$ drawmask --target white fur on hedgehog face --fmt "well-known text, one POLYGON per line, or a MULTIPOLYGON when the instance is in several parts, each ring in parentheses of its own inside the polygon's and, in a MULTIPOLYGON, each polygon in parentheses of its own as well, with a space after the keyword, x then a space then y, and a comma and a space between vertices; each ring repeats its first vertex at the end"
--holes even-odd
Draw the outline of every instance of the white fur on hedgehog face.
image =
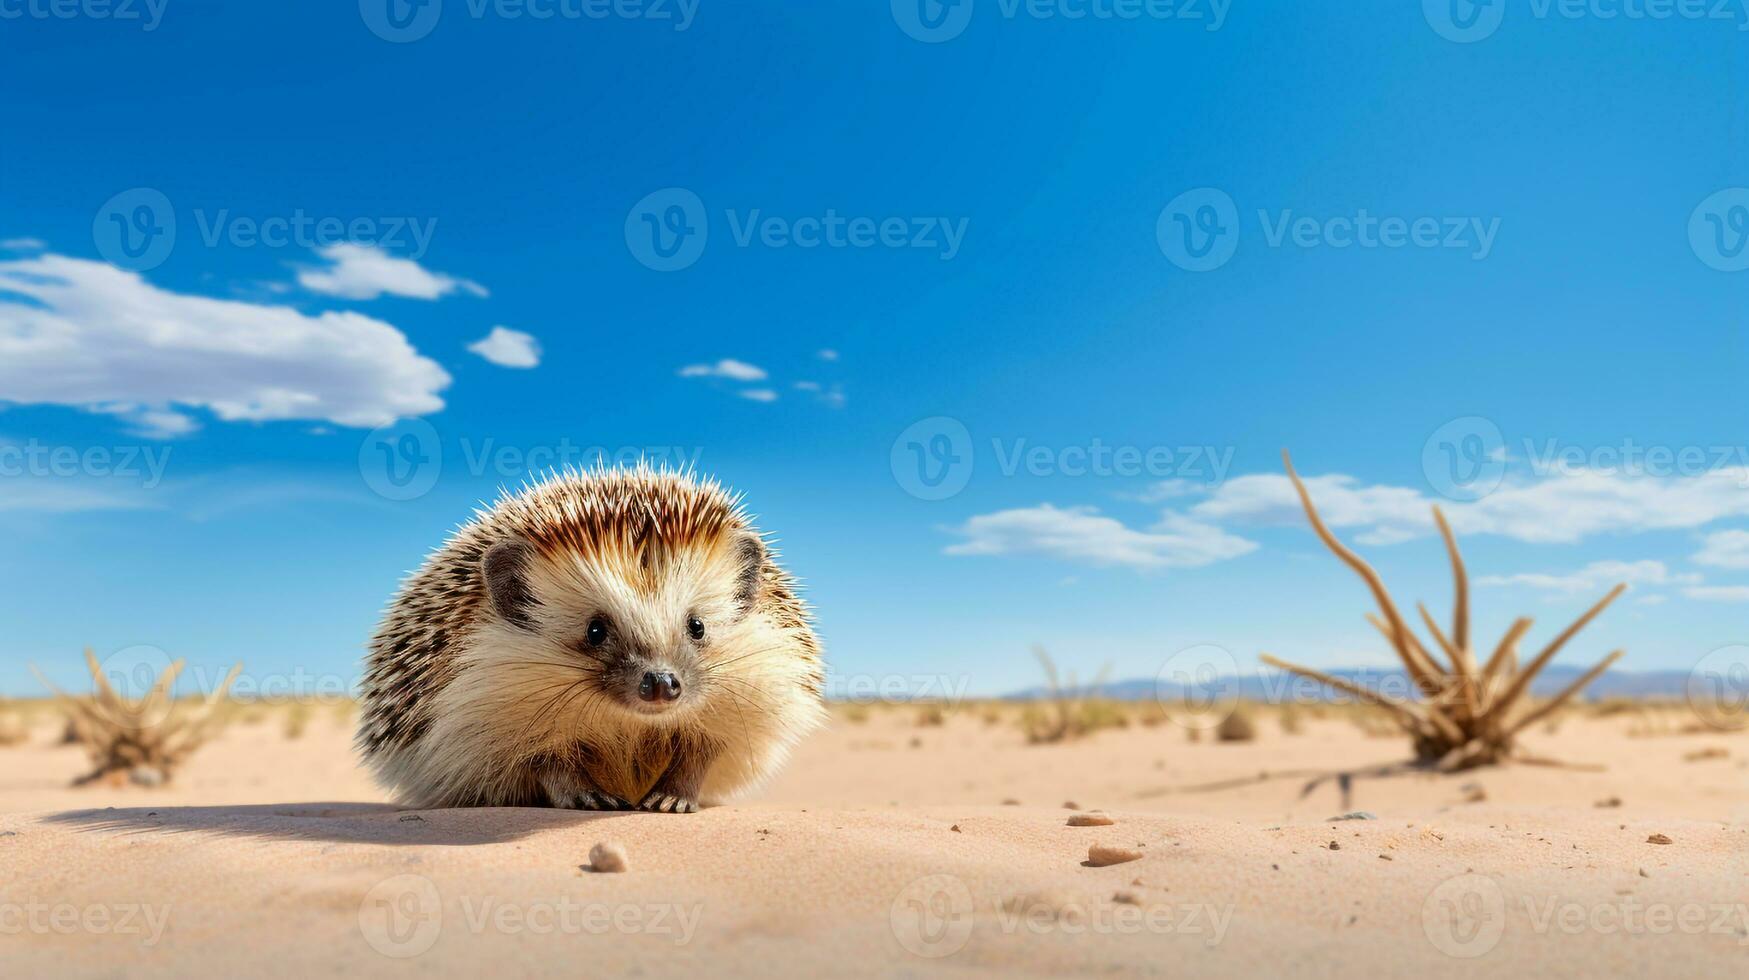
POLYGON ((784 715, 772 709, 801 695, 810 668, 789 637, 756 607, 745 610, 741 598, 746 571, 741 550, 728 545, 680 552, 658 569, 651 588, 637 586, 646 576, 617 562, 618 556, 532 555, 521 571, 532 598, 527 626, 488 615, 463 658, 466 690, 493 690, 492 701, 526 727, 529 740, 563 739, 572 728, 592 728, 614 720, 660 726, 697 723, 713 729, 718 719, 730 729, 747 726, 749 716, 784 715), (674 701, 644 699, 639 689, 645 673, 672 674, 680 686, 674 701), (606 640, 597 645, 591 643, 591 624, 605 625, 606 640), (695 619, 703 635, 693 636, 695 619))

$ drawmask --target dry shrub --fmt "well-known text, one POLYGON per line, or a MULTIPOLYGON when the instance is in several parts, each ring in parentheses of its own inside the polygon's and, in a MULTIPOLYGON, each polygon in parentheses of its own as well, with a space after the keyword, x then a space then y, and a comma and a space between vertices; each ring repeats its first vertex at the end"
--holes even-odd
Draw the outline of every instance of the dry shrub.
POLYGON ((842 714, 848 723, 860 725, 868 722, 870 718, 870 708, 866 705, 853 703, 845 705, 842 709, 842 714))
POLYGON ((1236 708, 1223 719, 1216 728, 1216 736, 1220 742, 1247 742, 1255 740, 1257 736, 1257 727, 1249 708, 1236 708))
POLYGON ((309 705, 299 702, 294 704, 289 708, 286 718, 284 731, 285 737, 289 740, 296 740, 301 739, 307 730, 313 712, 309 705))
POLYGON ((1304 723, 1300 709, 1296 705, 1286 704, 1281 707, 1278 719, 1282 732, 1287 735, 1301 735, 1304 730, 1304 723))
POLYGON ((1438 663, 1409 628, 1375 570, 1339 541, 1326 527, 1285 451, 1283 461, 1314 531, 1326 546, 1366 582, 1384 618, 1367 617, 1391 644, 1421 696, 1417 701, 1399 700, 1320 671, 1290 664, 1266 654, 1263 662, 1345 692, 1388 711, 1411 738, 1416 763, 1450 772, 1507 761, 1515 755, 1515 739, 1524 729, 1544 719, 1571 700, 1623 654, 1616 650, 1547 702, 1518 712, 1532 681, 1564 645, 1626 589, 1625 583, 1617 586, 1540 651, 1523 669, 1518 669, 1517 643, 1532 625, 1529 618, 1518 618, 1483 666, 1470 646, 1467 574, 1454 535, 1437 505, 1432 514, 1446 545, 1457 592, 1450 633, 1444 632, 1423 604, 1418 611, 1447 663, 1438 663))
POLYGON ((92 699, 71 698, 37 675, 55 694, 62 708, 76 724, 72 728, 93 763, 92 771, 74 780, 75 787, 103 780, 118 784, 126 779, 148 786, 168 782, 181 764, 223 725, 217 710, 227 690, 242 668, 236 664, 218 689, 192 707, 174 700, 170 692, 185 662, 178 659, 158 677, 148 695, 137 701, 120 696, 110 685, 91 649, 84 653, 96 686, 92 699))
POLYGON ((0 714, 0 748, 18 746, 27 743, 29 739, 29 729, 22 715, 9 711, 0 714))
POLYGON ((1127 715, 1117 704, 1109 699, 1095 697, 1093 693, 1103 686, 1109 666, 1103 669, 1092 685, 1079 689, 1072 674, 1066 687, 1062 684, 1054 661, 1042 647, 1035 647, 1033 651, 1045 671, 1050 695, 1042 702, 1028 704, 1023 710, 1020 723, 1028 744, 1052 744, 1084 737, 1104 728, 1123 727, 1127 724, 1127 715))
POLYGON ((929 703, 920 707, 915 721, 916 727, 940 727, 946 724, 947 714, 943 706, 938 703, 929 703))

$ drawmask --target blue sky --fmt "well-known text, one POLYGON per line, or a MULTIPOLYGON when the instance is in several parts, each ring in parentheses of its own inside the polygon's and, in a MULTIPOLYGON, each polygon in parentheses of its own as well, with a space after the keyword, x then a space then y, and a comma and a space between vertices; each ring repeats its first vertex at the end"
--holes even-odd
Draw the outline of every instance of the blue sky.
POLYGON ((1483 639, 1525 612, 1545 638, 1619 578, 1636 586, 1563 659, 1628 648, 1626 667, 1686 669, 1720 647, 1749 642, 1749 465, 1742 394, 1749 187, 1748 18, 1604 16, 1617 6, 1228 3, 845 3, 441 4, 422 8, 136 0, 133 18, 0 0, 0 57, 11 83, 0 113, 0 511, 0 692, 36 692, 28 663, 76 685, 83 645, 108 658, 151 647, 207 671, 242 659, 250 678, 351 678, 378 612, 406 571, 475 505, 549 460, 587 462, 587 447, 687 460, 741 490, 810 590, 837 682, 1000 692, 1036 682, 1035 641, 1084 675, 1153 676, 1182 648, 1214 643, 1248 666, 1260 649, 1322 665, 1380 662, 1363 588, 1320 549, 1286 501, 1278 452, 1288 446, 1339 530, 1375 560, 1402 601, 1445 609, 1451 592, 1427 506, 1444 502, 1467 546, 1483 639))

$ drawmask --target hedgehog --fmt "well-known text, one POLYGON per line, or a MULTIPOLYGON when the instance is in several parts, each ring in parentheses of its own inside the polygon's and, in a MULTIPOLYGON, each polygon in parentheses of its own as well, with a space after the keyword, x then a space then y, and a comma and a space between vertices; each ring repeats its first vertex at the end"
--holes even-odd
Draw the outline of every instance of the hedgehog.
POLYGON ((737 497, 712 480, 642 465, 552 474, 481 508, 403 582, 370 643, 360 695, 359 751, 395 800, 411 807, 521 806, 686 813, 750 790, 781 765, 796 742, 824 721, 822 652, 805 601, 737 497))

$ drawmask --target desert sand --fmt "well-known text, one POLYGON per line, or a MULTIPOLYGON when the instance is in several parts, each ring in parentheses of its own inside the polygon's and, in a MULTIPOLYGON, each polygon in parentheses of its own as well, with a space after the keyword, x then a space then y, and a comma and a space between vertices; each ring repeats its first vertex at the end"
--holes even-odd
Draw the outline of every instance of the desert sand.
POLYGON ((1368 736, 1342 716, 1311 720, 1294 736, 1264 716, 1255 742, 1225 744, 1168 723, 1103 731, 1070 743, 1028 746, 1010 719, 992 722, 969 710, 920 726, 916 707, 895 706, 836 716, 759 795, 688 816, 514 810, 406 811, 391 806, 354 761, 345 719, 325 711, 293 740, 275 717, 234 723, 166 787, 67 786, 84 761, 77 749, 56 746, 47 714, 24 746, 0 749, 0 947, 9 976, 452 975, 988 975, 1128 974, 1184 977, 1473 975, 1741 977, 1749 966, 1749 735, 1713 732, 1636 737, 1634 716, 1578 714, 1527 739, 1532 752, 1603 771, 1525 766, 1355 779, 1346 801, 1333 781, 1302 796, 1306 773, 1401 761, 1406 741, 1368 736), (621 845, 630 869, 613 875, 590 869, 588 853, 600 841, 621 845), (1096 868, 1087 861, 1092 845, 1140 852, 1138 860, 1096 868), (1110 825, 1069 827, 1070 805, 1111 819, 1110 825), (1358 809, 1375 819, 1330 820, 1358 809))

